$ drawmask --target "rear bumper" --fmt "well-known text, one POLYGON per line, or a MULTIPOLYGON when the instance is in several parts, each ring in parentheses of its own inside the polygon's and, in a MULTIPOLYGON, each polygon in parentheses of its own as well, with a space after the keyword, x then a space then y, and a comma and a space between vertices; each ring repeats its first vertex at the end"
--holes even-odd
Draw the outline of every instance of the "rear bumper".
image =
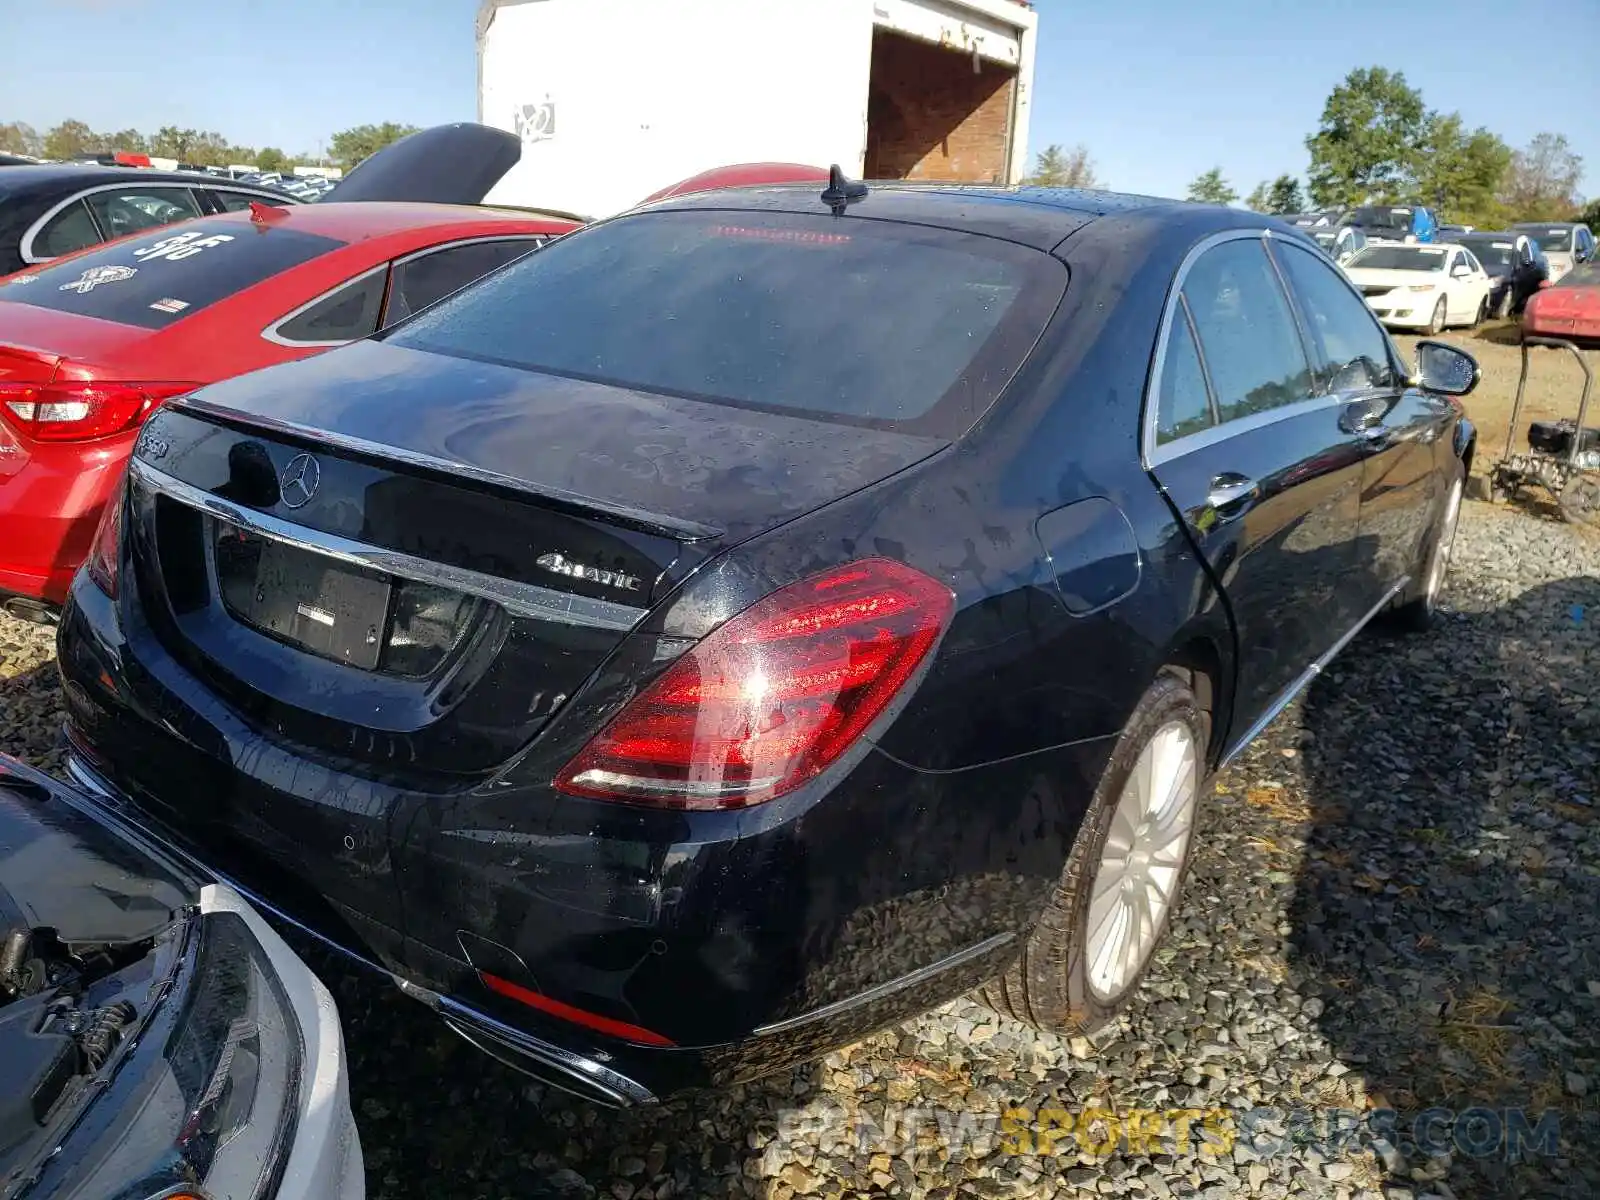
POLYGON ((350 773, 247 724, 170 656, 140 619, 136 594, 114 603, 80 575, 63 616, 59 646, 75 772, 113 809, 252 898, 263 909, 393 980, 477 1046, 528 1073, 605 1105, 634 1105, 689 1088, 742 1081, 805 1062, 968 991, 1006 967, 1049 896, 1098 771, 1096 745, 1076 744, 1005 763, 958 772, 921 773, 871 751, 819 800, 796 793, 758 811, 684 815, 595 803, 574 805, 536 788, 421 794, 350 773), (478 971, 521 982, 524 998, 492 991, 478 971), (671 1039, 652 1045, 628 1029, 671 1039))
POLYGON ((0 480, 0 590, 57 605, 64 603, 73 575, 86 557, 106 501, 120 480, 137 434, 129 434, 85 444, 32 444, 19 471, 0 480))
MULTIPOLYGON (((66 764, 70 778, 93 800, 117 820, 130 824, 182 863, 216 880, 253 909, 251 924, 277 966, 281 954, 299 965, 299 971, 284 980, 298 1014, 301 1010, 300 993, 310 987, 315 995, 326 996, 326 990, 258 914, 266 916, 334 951, 355 968, 388 978, 405 994, 435 1010, 450 1027, 484 1051, 518 1069, 585 1098, 614 1108, 653 1104, 657 1099, 647 1086, 597 1059, 520 1031, 458 1000, 434 992, 377 963, 365 950, 332 933, 323 922, 309 923, 203 860, 174 831, 157 822, 122 795, 79 752, 69 751, 66 764)), ((335 1089, 348 1111, 348 1082, 343 1069, 343 1043, 335 1024, 329 1044, 339 1067, 335 1089)), ((355 1149, 359 1177, 359 1145, 355 1149)))

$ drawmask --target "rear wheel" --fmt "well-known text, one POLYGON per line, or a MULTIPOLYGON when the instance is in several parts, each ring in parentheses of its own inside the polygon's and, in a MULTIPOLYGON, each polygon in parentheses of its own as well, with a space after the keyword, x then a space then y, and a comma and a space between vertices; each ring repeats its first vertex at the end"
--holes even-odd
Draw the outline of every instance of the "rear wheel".
POLYGON ((1507 286, 1494 309, 1494 316, 1500 320, 1508 319, 1511 315, 1514 307, 1515 295, 1515 287, 1507 286))
POLYGON ((1483 324, 1487 316, 1488 301, 1486 297, 1481 300, 1474 317, 1472 324, 1470 328, 1475 329, 1483 324))
POLYGON ((1431 319, 1426 331, 1428 335, 1435 336, 1441 333, 1446 326, 1448 309, 1446 299, 1442 296, 1436 305, 1431 319))
POLYGON ((1419 633, 1429 629, 1436 620, 1438 600, 1445 582, 1464 490, 1464 471, 1458 466, 1436 526, 1421 558, 1419 577, 1408 589, 1408 599, 1392 612, 1394 623, 1403 629, 1419 633))
POLYGON ((1089 1033, 1108 1022, 1131 997, 1165 931, 1186 876, 1205 791, 1206 718, 1186 683, 1165 675, 1144 695, 1120 738, 1080 828, 1058 886, 1016 963, 982 991, 987 1004, 1039 1028, 1066 1033, 1089 1033))

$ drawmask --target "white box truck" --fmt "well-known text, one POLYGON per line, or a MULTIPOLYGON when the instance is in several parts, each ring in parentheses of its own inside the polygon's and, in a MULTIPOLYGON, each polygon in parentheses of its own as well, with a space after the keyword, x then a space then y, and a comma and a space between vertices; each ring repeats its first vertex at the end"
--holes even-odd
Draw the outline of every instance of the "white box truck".
POLYGON ((855 177, 1013 184, 1024 174, 1037 16, 1022 0, 482 0, 477 22, 480 122, 517 133, 524 144, 520 163, 489 193, 486 203, 540 206, 601 218, 631 206, 657 190, 709 168, 748 162, 837 163, 855 177))

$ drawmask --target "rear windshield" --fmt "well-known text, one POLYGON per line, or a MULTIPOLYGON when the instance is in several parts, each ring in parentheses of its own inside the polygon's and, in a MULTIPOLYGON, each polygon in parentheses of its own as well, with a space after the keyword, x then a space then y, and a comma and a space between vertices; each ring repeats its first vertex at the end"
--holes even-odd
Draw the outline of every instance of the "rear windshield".
POLYGON ((1513 268, 1517 263, 1515 241, 1503 238, 1481 237, 1457 237, 1455 241, 1471 250, 1474 254, 1487 269, 1492 271, 1498 268, 1513 268))
POLYGON ((1555 286, 1562 287, 1587 287, 1600 286, 1600 263, 1586 263, 1577 266, 1563 276, 1555 286))
POLYGON ((1575 230, 1570 228, 1542 228, 1522 225, 1521 230, 1537 241, 1543 250, 1547 252, 1563 253, 1572 251, 1575 230))
POLYGON ((1412 210, 1408 208, 1365 207, 1354 210, 1349 218, 1350 222, 1366 228, 1387 229, 1403 231, 1410 231, 1412 223, 1412 210))
POLYGON ((386 338, 401 345, 547 373, 702 400, 946 436, 960 434, 996 399, 1046 325, 1067 283, 1065 266, 1045 254, 993 238, 847 216, 688 211, 645 214, 610 221, 559 239, 401 325, 386 338))
POLYGON ((1443 270, 1446 252, 1444 248, 1437 248, 1403 245, 1374 245, 1363 250, 1346 265, 1351 268, 1364 268, 1427 271, 1443 270))
POLYGON ((175 224, 137 237, 129 237, 65 261, 50 263, 0 282, 0 299, 155 330, 162 329, 276 274, 346 244, 338 240, 232 218, 206 218, 175 224))

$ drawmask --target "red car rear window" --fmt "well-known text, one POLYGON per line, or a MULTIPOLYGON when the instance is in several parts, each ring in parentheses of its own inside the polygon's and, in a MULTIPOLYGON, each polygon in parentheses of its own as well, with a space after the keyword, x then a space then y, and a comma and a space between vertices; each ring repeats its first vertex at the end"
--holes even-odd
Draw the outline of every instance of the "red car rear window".
POLYGON ((0 299, 155 330, 164 328, 264 280, 347 244, 342 241, 272 225, 261 226, 234 218, 206 218, 169 226, 142 236, 124 239, 66 261, 44 265, 0 282, 0 299))

